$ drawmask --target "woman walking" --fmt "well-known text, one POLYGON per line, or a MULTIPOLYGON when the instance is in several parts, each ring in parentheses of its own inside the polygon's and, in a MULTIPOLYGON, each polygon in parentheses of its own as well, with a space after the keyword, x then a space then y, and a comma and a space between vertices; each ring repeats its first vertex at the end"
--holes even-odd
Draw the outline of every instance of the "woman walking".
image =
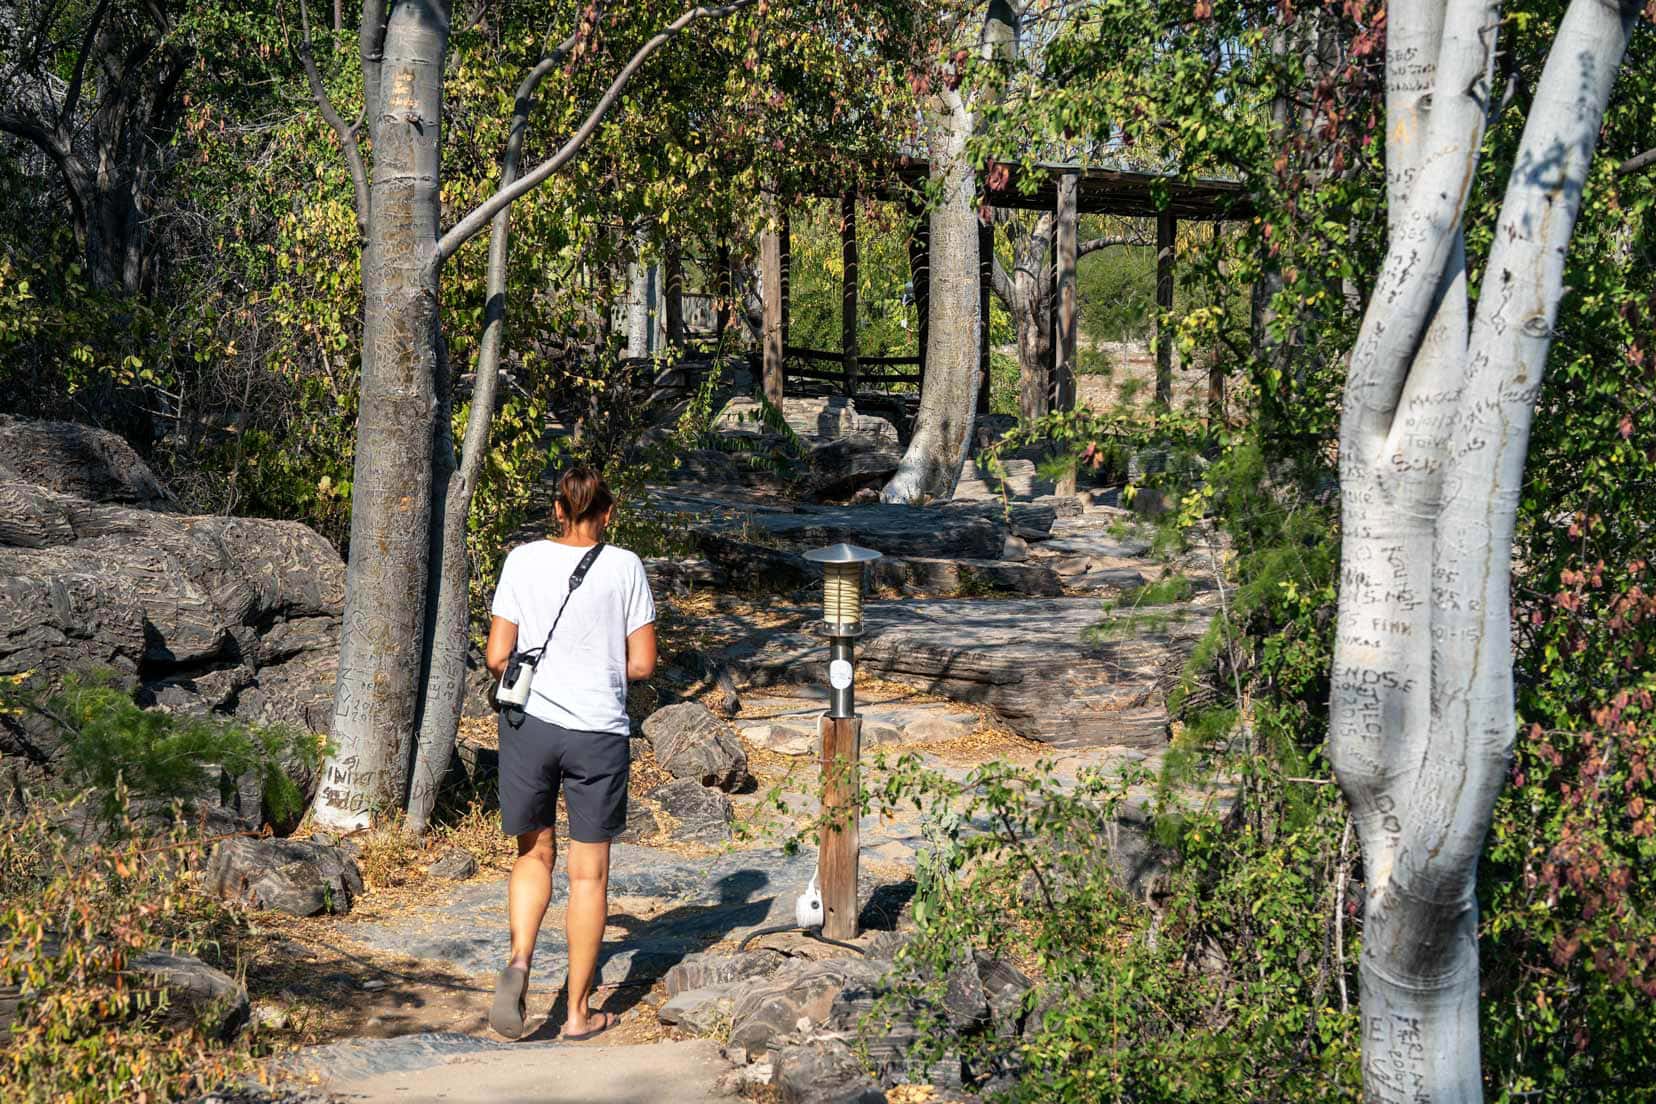
POLYGON ((528 979, 536 938, 550 900, 556 853, 554 831, 558 794, 562 789, 569 818, 568 899, 566 916, 568 1017, 561 1030, 571 1042, 589 1038, 613 1026, 614 1015, 588 1008, 605 924, 611 839, 625 826, 629 764, 628 681, 649 678, 656 665, 655 608, 642 562, 633 552, 602 544, 615 502, 603 480, 589 468, 575 467, 560 479, 554 505, 561 536, 515 547, 506 558, 493 602, 485 665, 498 678, 525 658, 534 659, 526 701, 501 710, 499 794, 503 829, 517 839, 518 856, 508 883, 511 958, 498 979, 489 1023, 497 1032, 514 1039, 524 1034, 528 979))

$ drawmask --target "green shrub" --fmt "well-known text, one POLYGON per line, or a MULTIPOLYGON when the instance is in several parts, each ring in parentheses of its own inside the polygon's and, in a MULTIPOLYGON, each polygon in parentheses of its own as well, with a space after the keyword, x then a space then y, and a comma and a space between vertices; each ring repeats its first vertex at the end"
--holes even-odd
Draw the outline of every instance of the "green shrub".
POLYGON ((319 741, 310 734, 284 726, 251 726, 218 716, 185 715, 140 707, 103 672, 67 676, 61 690, 43 699, 12 686, 2 689, 11 708, 27 708, 50 720, 63 739, 62 782, 74 789, 91 789, 105 819, 114 824, 124 812, 126 796, 163 802, 196 800, 214 788, 234 790, 236 778, 257 774, 266 810, 276 820, 292 819, 302 811, 304 797, 288 772, 295 766, 316 769, 323 751, 319 741))

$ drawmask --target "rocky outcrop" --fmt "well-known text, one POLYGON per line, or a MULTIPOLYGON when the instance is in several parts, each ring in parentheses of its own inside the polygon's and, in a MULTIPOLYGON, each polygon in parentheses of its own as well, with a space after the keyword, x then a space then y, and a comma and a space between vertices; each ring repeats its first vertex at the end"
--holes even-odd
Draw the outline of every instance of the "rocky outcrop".
POLYGON ((349 911, 353 900, 365 891, 361 874, 352 856, 339 846, 298 840, 241 837, 218 842, 210 856, 204 874, 204 887, 209 893, 243 902, 251 907, 282 912, 301 917, 327 913, 341 914, 349 911))
MULTIPOLYGON (((1169 720, 1165 697, 1205 630, 1213 611, 1187 602, 1140 611, 1106 611, 1092 598, 1019 599, 988 601, 962 599, 875 601, 864 606, 865 636, 858 642, 857 661, 862 672, 915 685, 955 701, 978 702, 992 707, 1011 728, 1028 738, 1062 746, 1160 747, 1166 743, 1169 720)), ((828 647, 810 631, 790 630, 753 638, 730 650, 731 663, 755 685, 825 680, 828 647)))
MULTIPOLYGON (((138 692, 140 702, 182 711, 217 711, 260 723, 280 722, 322 732, 329 720, 344 580, 342 559, 317 533, 295 522, 177 514, 161 484, 129 446, 112 434, 82 426, 0 419, 0 673, 32 672, 49 686, 76 669, 106 668, 138 692)), ((0 718, 0 750, 49 773, 58 750, 58 733, 30 718, 0 718)))

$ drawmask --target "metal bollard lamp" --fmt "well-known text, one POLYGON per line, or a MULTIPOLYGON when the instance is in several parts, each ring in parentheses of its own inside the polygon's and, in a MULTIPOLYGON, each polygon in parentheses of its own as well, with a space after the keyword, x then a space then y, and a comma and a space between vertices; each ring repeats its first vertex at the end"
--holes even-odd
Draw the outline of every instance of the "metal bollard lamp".
POLYGON ((862 593, 864 566, 881 558, 881 552, 842 542, 805 552, 804 559, 824 565, 824 633, 830 640, 829 682, 830 686, 829 718, 842 719, 855 717, 854 686, 854 640, 863 635, 862 610, 862 593))

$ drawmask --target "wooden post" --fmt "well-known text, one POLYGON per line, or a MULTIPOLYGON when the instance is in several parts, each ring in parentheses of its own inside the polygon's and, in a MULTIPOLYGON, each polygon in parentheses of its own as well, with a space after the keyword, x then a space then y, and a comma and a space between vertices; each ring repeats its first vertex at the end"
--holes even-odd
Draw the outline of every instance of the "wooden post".
POLYGON ((782 255, 780 230, 773 225, 776 214, 774 202, 769 205, 767 226, 761 234, 760 255, 763 330, 762 337, 762 384, 765 397, 771 404, 781 408, 785 385, 783 364, 782 255))
MULTIPOLYGON (((1056 267, 1053 308, 1053 344, 1055 351, 1055 410, 1073 410, 1076 403, 1077 327, 1078 195, 1079 173, 1065 171, 1058 179, 1055 221, 1054 254, 1056 267)), ((1059 481, 1055 490, 1060 495, 1075 494, 1076 474, 1072 468, 1059 481)))
POLYGON ((844 393, 848 396, 855 396, 859 373, 857 324, 859 263, 856 224, 856 196, 848 193, 841 198, 841 236, 843 273, 842 296, 842 323, 841 346, 844 365, 844 393))
POLYGON ((910 220, 909 249, 910 274, 916 315, 916 344, 919 361, 918 372, 923 381, 929 340, 930 288, 929 243, 929 218, 922 205, 911 200, 908 206, 908 215, 910 220))
POLYGON ((980 416, 990 413, 991 380, 990 327, 994 238, 993 222, 984 222, 980 217, 978 229, 979 281, 979 322, 980 326, 979 355, 979 385, 975 412, 980 416))
POLYGON ((1156 367, 1155 400, 1159 405, 1170 406, 1172 399, 1172 370, 1173 336, 1170 315, 1174 301, 1174 261, 1176 234, 1176 219, 1170 212, 1163 212, 1157 215, 1156 242, 1156 280, 1155 297, 1157 310, 1155 334, 1156 344, 1156 367))
POLYGON ((666 244, 664 252, 665 304, 665 317, 667 341, 672 348, 681 349, 685 342, 685 330, 683 304, 683 269, 681 249, 677 240, 673 239, 666 244))
POLYGON ((822 742, 823 818, 819 856, 819 876, 825 911, 823 934, 830 939, 851 940, 858 935, 859 810, 858 805, 861 717, 835 718, 824 715, 819 722, 822 742))

